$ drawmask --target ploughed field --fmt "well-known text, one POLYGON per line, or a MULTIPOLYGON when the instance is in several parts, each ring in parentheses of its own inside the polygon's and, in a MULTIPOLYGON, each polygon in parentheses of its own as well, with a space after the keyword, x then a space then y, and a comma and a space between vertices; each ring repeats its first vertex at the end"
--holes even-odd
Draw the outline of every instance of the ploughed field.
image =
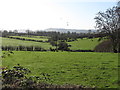
POLYGON ((114 53, 105 53, 87 52, 48 52, 44 52, 26 51, 13 51, 14 54, 11 53, 9 56, 7 51, 3 51, 5 58, 2 59, 2 66, 6 66, 10 68, 17 64, 21 64, 20 65, 30 69, 32 71, 30 74, 30 75, 35 76, 40 76, 42 72, 43 73, 48 74, 50 79, 51 80, 46 81, 47 83, 58 84, 62 85, 65 84, 69 84, 80 85, 84 86, 95 87, 95 86, 101 88, 105 87, 108 88, 117 88, 118 78, 118 54, 114 53))

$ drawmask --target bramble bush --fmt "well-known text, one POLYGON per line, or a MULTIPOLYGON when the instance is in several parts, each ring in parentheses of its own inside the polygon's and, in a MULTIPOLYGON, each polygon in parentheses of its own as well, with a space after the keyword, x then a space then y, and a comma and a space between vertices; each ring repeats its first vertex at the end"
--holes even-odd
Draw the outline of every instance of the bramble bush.
POLYGON ((2 82, 4 90, 6 88, 37 88, 44 87, 42 88, 49 87, 51 87, 49 86, 53 84, 47 84, 47 81, 50 81, 49 74, 41 73, 41 76, 28 76, 29 72, 30 74, 31 72, 29 69, 25 68, 19 64, 18 63, 15 67, 14 65, 12 69, 11 69, 4 67, 6 68, 2 68, 2 82))

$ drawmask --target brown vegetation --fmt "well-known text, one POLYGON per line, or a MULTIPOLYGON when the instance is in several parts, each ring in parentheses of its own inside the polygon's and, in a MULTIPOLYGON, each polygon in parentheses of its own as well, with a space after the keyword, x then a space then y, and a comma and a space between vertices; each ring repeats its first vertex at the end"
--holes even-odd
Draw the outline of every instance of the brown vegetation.
POLYGON ((109 40, 107 40, 100 43, 100 44, 95 47, 94 51, 97 52, 113 52, 112 47, 112 42, 109 40))

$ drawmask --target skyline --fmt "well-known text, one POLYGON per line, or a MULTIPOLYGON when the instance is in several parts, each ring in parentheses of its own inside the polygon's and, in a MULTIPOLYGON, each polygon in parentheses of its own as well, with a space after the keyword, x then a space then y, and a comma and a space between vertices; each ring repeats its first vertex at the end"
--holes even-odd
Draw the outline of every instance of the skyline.
POLYGON ((111 8, 116 5, 117 1, 113 0, 106 0, 106 2, 102 0, 103 1, 98 0, 98 2, 95 2, 95 0, 91 0, 91 2, 88 2, 88 0, 83 1, 81 0, 55 0, 51 0, 51 2, 48 0, 8 0, 3 0, 5 1, 0 1, 0 10, 2 14, 0 16, 0 30, 16 30, 14 29, 20 30, 24 29, 25 31, 26 29, 33 30, 43 30, 49 28, 56 28, 75 29, 94 29, 95 23, 95 22, 94 18, 99 11, 106 11, 106 9, 111 8))

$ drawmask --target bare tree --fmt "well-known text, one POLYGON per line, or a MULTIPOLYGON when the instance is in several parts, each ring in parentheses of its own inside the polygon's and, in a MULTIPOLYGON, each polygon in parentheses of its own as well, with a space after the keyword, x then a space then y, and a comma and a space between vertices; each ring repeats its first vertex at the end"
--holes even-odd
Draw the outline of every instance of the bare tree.
POLYGON ((18 30, 15 30, 12 32, 17 33, 18 33, 18 30))
POLYGON ((112 7, 114 8, 108 9, 107 8, 106 12, 99 12, 95 18, 94 18, 96 21, 96 28, 101 31, 101 32, 106 34, 111 41, 112 43, 112 48, 114 52, 118 52, 119 51, 119 47, 120 43, 119 44, 120 38, 120 36, 118 36, 120 33, 120 6, 118 5, 116 6, 112 7))

